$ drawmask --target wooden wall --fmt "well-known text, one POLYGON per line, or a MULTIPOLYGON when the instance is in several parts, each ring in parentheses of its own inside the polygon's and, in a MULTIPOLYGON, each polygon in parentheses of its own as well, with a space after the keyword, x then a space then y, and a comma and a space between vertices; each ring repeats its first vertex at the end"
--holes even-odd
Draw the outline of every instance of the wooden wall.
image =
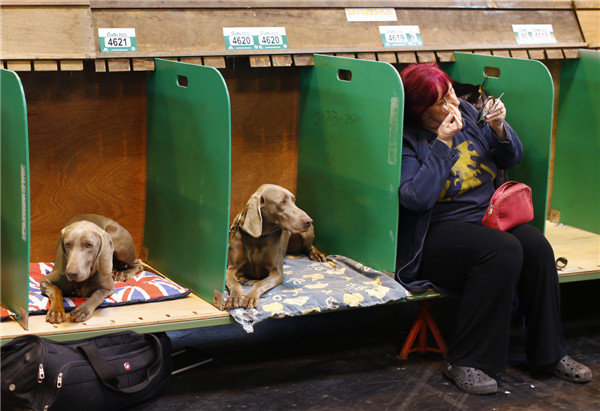
POLYGON ((62 225, 77 213, 100 213, 116 219, 131 231, 140 254, 143 238, 145 196, 146 72, 154 69, 154 56, 217 67, 225 78, 230 93, 232 116, 232 179, 230 216, 234 216, 261 183, 276 183, 296 191, 299 72, 312 62, 312 53, 327 53, 348 57, 386 61, 398 65, 418 61, 451 61, 454 50, 542 60, 551 69, 557 92, 561 61, 577 57, 579 47, 598 47, 599 0, 566 1, 510 0, 483 1, 469 0, 357 0, 247 0, 242 3, 215 1, 167 0, 156 2, 144 0, 72 0, 0 0, 0 24, 3 29, 0 41, 0 65, 18 72, 23 82, 28 106, 31 174, 31 261, 53 261, 55 243, 62 225), (418 24, 426 43, 423 47, 383 48, 377 29, 381 22, 347 23, 344 12, 344 8, 379 7, 395 8, 399 24, 418 24), (286 26, 290 48, 286 50, 262 51, 225 51, 221 27, 238 26, 286 26), (140 49, 135 53, 101 53, 98 48, 97 28, 108 27, 136 27, 140 49), (526 46, 515 44, 510 23, 552 23, 558 42, 552 45, 526 46))
MULTIPOLYGON (((78 213, 95 213, 108 216, 118 221, 132 233, 139 254, 143 239, 145 205, 146 129, 145 72, 99 73, 90 68, 80 72, 20 73, 28 105, 31 189, 31 261, 53 261, 55 244, 61 229, 68 220, 78 213)), ((232 116, 232 197, 230 213, 234 217, 260 184, 272 182, 296 191, 299 69, 250 69, 247 59, 238 59, 236 68, 222 71, 230 92, 232 116)))
POLYGON ((54 261, 54 249, 60 230, 70 218, 79 213, 98 213, 114 218, 131 231, 137 246, 141 246, 144 217, 145 195, 145 132, 146 122, 145 99, 145 73, 127 73, 109 74, 86 70, 78 72, 20 73, 28 106, 31 202, 31 261, 54 261))

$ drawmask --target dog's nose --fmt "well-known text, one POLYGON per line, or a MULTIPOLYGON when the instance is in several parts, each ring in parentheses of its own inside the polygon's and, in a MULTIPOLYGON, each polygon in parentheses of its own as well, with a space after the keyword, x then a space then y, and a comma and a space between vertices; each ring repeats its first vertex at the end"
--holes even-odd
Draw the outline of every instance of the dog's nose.
POLYGON ((309 227, 311 226, 313 221, 312 219, 311 219, 307 219, 309 220, 303 220, 303 224, 305 229, 311 228, 309 227))
POLYGON ((68 272, 70 273, 65 273, 66 277, 71 281, 76 281, 78 277, 78 274, 76 273, 68 272))

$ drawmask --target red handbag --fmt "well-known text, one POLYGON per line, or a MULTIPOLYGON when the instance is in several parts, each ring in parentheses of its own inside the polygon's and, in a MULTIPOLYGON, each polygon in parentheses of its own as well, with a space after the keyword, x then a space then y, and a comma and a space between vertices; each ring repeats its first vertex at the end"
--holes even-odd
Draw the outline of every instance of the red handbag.
POLYGON ((508 230, 516 226, 533 220, 534 214, 531 188, 525 184, 512 181, 508 181, 500 186, 493 195, 487 210, 482 219, 482 225, 504 231, 508 230))

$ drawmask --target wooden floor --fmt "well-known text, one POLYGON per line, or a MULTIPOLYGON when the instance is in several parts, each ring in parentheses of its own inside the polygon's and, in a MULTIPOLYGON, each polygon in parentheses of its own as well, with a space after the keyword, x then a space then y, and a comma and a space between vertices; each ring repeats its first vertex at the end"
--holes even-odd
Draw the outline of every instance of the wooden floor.
POLYGON ((46 322, 45 315, 34 315, 29 317, 28 330, 23 330, 16 321, 5 321, 0 324, 0 335, 2 339, 11 339, 23 334, 34 334, 42 336, 61 334, 62 339, 69 339, 69 334, 82 333, 88 333, 112 331, 134 327, 138 332, 143 327, 160 327, 166 329, 182 329, 196 327, 201 327, 203 322, 210 324, 226 324, 230 322, 230 317, 228 311, 221 311, 197 296, 191 294, 184 298, 145 304, 136 304, 98 309, 88 321, 81 323, 68 322, 57 325, 46 322))
MULTIPOLYGON (((197 328, 205 326, 228 324, 232 321, 227 311, 220 311, 211 304, 191 294, 186 298, 148 304, 138 304, 98 309, 92 318, 83 323, 73 323, 69 322, 58 325, 46 323, 44 315, 34 315, 29 318, 28 330, 23 330, 16 321, 5 321, 0 324, 0 339, 8 340, 24 334, 34 334, 44 336, 55 336, 60 335, 59 339, 83 338, 78 334, 87 335, 135 327, 137 331, 152 331, 197 328)), ((556 258, 563 257, 567 259, 567 265, 558 272, 562 282, 569 282, 584 279, 593 279, 600 278, 600 236, 583 230, 547 221, 546 234, 554 250, 556 258)))
POLYGON ((567 259, 567 265, 558 271, 562 281, 566 277, 571 277, 580 275, 584 275, 596 278, 600 278, 600 235, 565 225, 547 221, 545 234, 552 246, 557 259, 562 257, 567 259))

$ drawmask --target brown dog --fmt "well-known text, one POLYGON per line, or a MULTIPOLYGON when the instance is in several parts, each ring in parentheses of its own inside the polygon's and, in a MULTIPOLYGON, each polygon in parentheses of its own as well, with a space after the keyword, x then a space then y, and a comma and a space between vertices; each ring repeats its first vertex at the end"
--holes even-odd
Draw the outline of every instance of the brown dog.
POLYGON ((104 299, 112 294, 114 289, 114 281, 125 281, 142 270, 142 264, 136 257, 136 250, 130 233, 115 221, 103 216, 92 214, 83 214, 72 218, 62 230, 57 243, 55 265, 52 271, 40 281, 41 292, 49 298, 51 304, 45 320, 51 323, 59 324, 67 320, 63 304, 63 294, 80 297, 88 298, 85 302, 70 312, 72 322, 81 322, 90 318, 94 310, 104 299))
POLYGON ((283 283, 283 263, 291 234, 299 234, 301 238, 301 251, 315 261, 325 261, 327 257, 312 245, 314 238, 314 229, 311 218, 295 204, 295 196, 285 188, 270 184, 266 184, 259 187, 257 191, 250 197, 244 210, 238 214, 230 228, 226 284, 230 295, 224 307, 229 308, 255 308, 261 295, 272 288, 283 283), (247 295, 242 295, 242 287, 237 278, 238 271, 242 271, 248 276, 258 280, 247 295))

